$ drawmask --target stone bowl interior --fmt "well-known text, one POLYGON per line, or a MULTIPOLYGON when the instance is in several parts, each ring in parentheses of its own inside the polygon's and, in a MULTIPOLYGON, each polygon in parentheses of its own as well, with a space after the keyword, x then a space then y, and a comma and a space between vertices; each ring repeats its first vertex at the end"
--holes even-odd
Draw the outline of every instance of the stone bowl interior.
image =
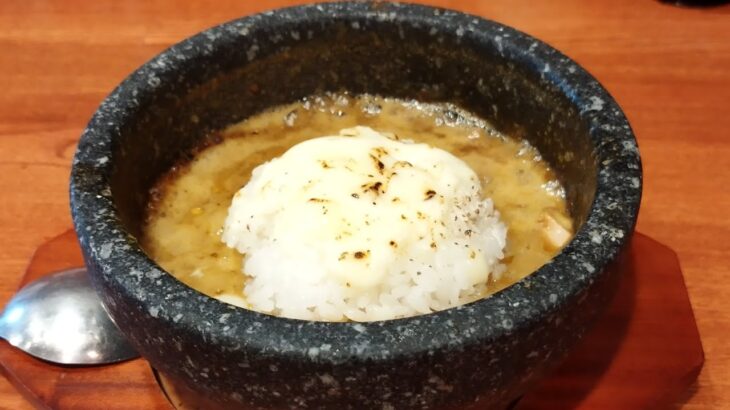
POLYGON ((129 121, 115 147, 116 158, 112 181, 114 200, 125 227, 136 236, 140 233, 150 185, 163 173, 186 156, 206 135, 274 106, 294 102, 304 97, 329 91, 373 94, 432 102, 451 102, 487 119, 504 133, 530 141, 556 170, 566 188, 570 210, 579 227, 586 218, 594 198, 597 169, 593 143, 588 137, 590 124, 580 115, 579 107, 559 85, 552 83, 549 61, 540 67, 530 49, 531 44, 513 44, 509 29, 503 28, 504 41, 497 35, 485 44, 457 31, 432 31, 434 27, 424 22, 420 27, 395 25, 390 21, 331 20, 324 28, 319 20, 300 21, 293 28, 290 24, 272 25, 257 35, 259 41, 247 47, 218 47, 207 55, 193 56, 203 61, 188 62, 184 74, 176 70, 169 75, 185 75, 186 91, 181 94, 179 82, 160 73, 146 80, 155 93, 139 99, 134 121, 129 121), (317 36, 309 37, 316 28, 317 36))
POLYGON ((143 355, 157 367, 202 392, 225 401, 262 406, 286 405, 294 396, 315 407, 347 407, 348 399, 367 407, 391 397, 396 409, 424 403, 431 407, 459 406, 486 398, 499 405, 515 397, 566 353, 608 302, 620 274, 611 270, 633 230, 641 192, 641 169, 636 144, 627 121, 611 96, 577 64, 542 42, 497 23, 454 12, 413 5, 344 3, 299 7, 246 18, 221 25, 175 45, 136 71, 103 102, 81 139, 73 167, 71 195, 75 226, 95 285, 112 317, 143 355), (485 118, 503 132, 534 144, 565 185, 569 209, 578 229, 575 239, 552 261, 526 279, 492 297, 462 307, 420 317, 362 324, 306 322, 273 317, 231 307, 198 293, 172 278, 146 256, 135 241, 142 231, 151 185, 165 172, 184 158, 209 134, 266 109, 325 91, 373 94, 426 101, 454 103, 485 118), (337 379, 338 396, 318 395, 295 386, 314 382, 314 390, 332 388, 325 377, 310 379, 311 374, 330 374, 337 379), (352 386, 342 380, 350 376, 360 381, 382 376, 380 384, 352 386), (448 389, 427 389, 434 380, 446 381, 448 389), (412 395, 398 395, 419 383, 412 395), (279 396, 269 394, 275 385, 281 386, 279 396))

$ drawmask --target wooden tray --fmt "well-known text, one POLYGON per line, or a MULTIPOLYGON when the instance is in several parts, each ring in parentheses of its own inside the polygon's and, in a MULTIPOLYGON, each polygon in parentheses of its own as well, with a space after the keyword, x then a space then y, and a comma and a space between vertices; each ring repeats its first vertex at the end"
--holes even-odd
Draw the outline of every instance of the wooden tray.
MULTIPOLYGON (((663 408, 684 396, 702 367, 704 356, 699 336, 676 254, 671 249, 637 232, 632 243, 631 255, 633 268, 627 272, 617 296, 607 313, 562 366, 520 401, 516 408, 520 410, 558 409, 630 409, 663 408)), ((3 340, 0 344, 0 370, 35 407, 46 409, 173 409, 146 360, 139 359, 119 364, 91 368, 55 366, 35 359, 13 348, 3 340)), ((29 264, 23 284, 49 272, 82 265, 82 260, 74 232, 68 231, 40 246, 29 264)), ((170 399, 179 407, 196 408, 195 399, 183 390, 169 388, 170 399)))

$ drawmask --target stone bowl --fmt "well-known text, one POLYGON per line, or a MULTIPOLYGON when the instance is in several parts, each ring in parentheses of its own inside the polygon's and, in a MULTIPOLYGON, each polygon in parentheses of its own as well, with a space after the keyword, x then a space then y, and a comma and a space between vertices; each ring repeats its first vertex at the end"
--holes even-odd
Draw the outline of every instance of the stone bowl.
POLYGON ((592 76, 570 59, 544 43, 514 29, 470 15, 423 6, 373 2, 310 5, 272 11, 222 24, 174 45, 135 71, 103 101, 82 135, 73 163, 70 188, 73 219, 92 281, 111 317, 145 359, 165 374, 224 407, 267 409, 294 408, 337 409, 423 409, 504 408, 560 362, 607 306, 621 277, 621 257, 632 235, 640 203, 642 180, 640 157, 631 128, 616 102, 592 76), (578 229, 574 239, 554 259, 527 278, 493 296, 467 305, 419 317, 367 323, 322 323, 279 318, 230 306, 204 295, 175 280, 145 254, 138 243, 150 186, 159 176, 187 154, 207 134, 268 108, 320 92, 341 91, 456 103, 491 121, 502 132, 529 140, 550 163, 566 187, 570 211, 578 229))

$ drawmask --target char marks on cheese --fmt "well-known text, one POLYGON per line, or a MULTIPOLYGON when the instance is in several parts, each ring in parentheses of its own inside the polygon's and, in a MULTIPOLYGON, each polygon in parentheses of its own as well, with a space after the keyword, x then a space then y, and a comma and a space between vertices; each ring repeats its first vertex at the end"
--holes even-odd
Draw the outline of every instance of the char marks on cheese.
POLYGON ((506 241, 506 229, 489 199, 482 198, 479 178, 464 162, 446 151, 423 144, 400 141, 394 136, 387 137, 365 126, 341 130, 340 135, 315 138, 299 143, 280 156, 256 168, 249 182, 234 197, 225 222, 222 240, 245 255, 243 270, 250 279, 243 290, 251 309, 292 318, 318 320, 381 320, 427 313, 469 302, 484 294, 486 285, 505 270, 500 261, 506 241))

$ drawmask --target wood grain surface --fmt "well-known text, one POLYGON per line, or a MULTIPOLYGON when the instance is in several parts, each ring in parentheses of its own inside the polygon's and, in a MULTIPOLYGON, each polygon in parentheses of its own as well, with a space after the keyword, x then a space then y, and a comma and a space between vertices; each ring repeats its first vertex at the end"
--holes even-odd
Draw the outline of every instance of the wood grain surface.
MULTIPOLYGON (((730 408, 730 282, 730 190, 726 190, 730 176, 730 6, 696 9, 672 7, 654 0, 540 0, 433 0, 428 3, 470 12, 505 23, 544 40, 578 61, 599 79, 623 107, 636 132, 644 163, 645 189, 638 229, 672 247, 679 254, 706 352, 706 364, 691 395, 676 404, 686 409, 730 408)), ((99 102, 129 72, 171 44, 212 25, 253 12, 298 3, 303 1, 63 0, 0 0, 0 192, 4 192, 0 210, 0 302, 3 306, 16 288, 34 248, 70 226, 67 186, 70 163, 78 136, 99 102)), ((11 386, 0 378, 0 408, 11 409, 31 408, 11 386)))

